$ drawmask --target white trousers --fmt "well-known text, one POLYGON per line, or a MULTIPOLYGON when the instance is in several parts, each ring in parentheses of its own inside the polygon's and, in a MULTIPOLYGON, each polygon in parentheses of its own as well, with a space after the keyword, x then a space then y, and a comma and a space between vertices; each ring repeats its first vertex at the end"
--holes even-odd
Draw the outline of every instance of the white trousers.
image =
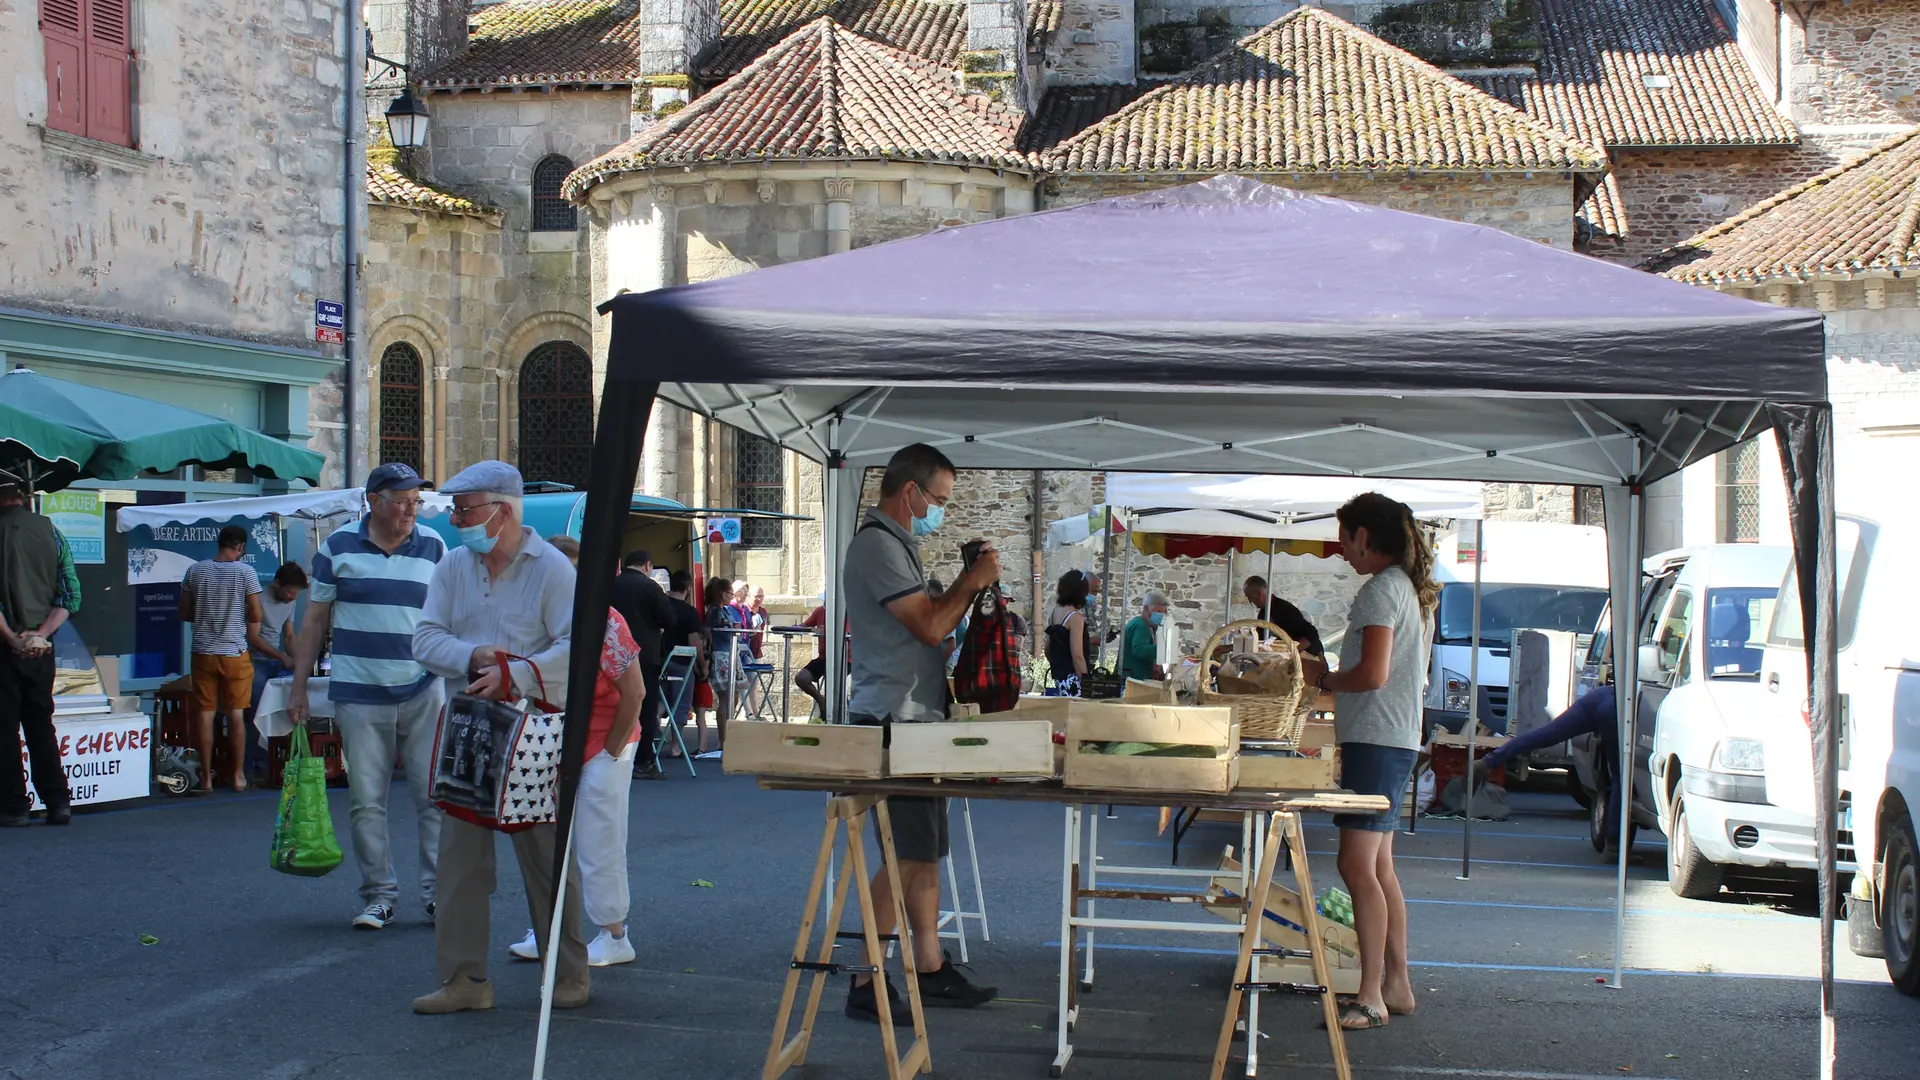
POLYGON ((627 854, 629 800, 632 786, 636 739, 617 760, 602 750, 583 765, 576 802, 574 855, 580 874, 585 921, 597 927, 617 926, 625 923, 630 905, 627 854))

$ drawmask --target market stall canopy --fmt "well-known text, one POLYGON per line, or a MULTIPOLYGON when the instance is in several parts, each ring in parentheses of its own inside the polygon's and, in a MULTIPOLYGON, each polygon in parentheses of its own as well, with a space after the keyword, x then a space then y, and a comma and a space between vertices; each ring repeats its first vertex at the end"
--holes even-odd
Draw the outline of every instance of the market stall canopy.
POLYGON ((1374 490, 1406 503, 1418 519, 1434 521, 1481 517, 1483 510, 1482 486, 1474 482, 1378 480, 1339 477, 1116 472, 1107 476, 1108 507, 1054 522, 1047 528, 1046 547, 1054 548, 1103 537, 1107 513, 1119 518, 1136 551, 1168 558, 1219 555, 1229 551, 1330 557, 1338 553, 1335 511, 1355 495, 1374 490))
MULTIPOLYGON (((1657 277, 1485 228, 1291 191, 1229 175, 1196 184, 969 225, 697 284, 615 297, 600 307, 612 325, 593 457, 573 634, 584 641, 603 635, 626 492, 632 489, 653 404, 661 398, 826 463, 826 581, 834 583, 857 521, 862 471, 915 441, 936 444, 961 468, 1163 470, 1602 485, 1608 522, 1613 604, 1633 606, 1647 485, 1769 429, 1779 432, 1805 610, 1821 813, 1814 829, 1822 870, 1822 1019, 1832 1031, 1836 723, 1831 423, 1821 313, 1753 302, 1657 277)), ((587 695, 570 698, 560 778, 557 878, 584 754, 587 695)), ((1629 635, 1612 638, 1616 672, 1631 686, 1638 660, 1629 635)), ((1615 984, 1624 961, 1624 873, 1616 893, 1615 984)), ((570 673, 575 685, 592 684, 598 657, 576 649, 570 673)), ((829 587, 827 625, 843 619, 842 597, 829 587)), ((843 641, 828 636, 828 670, 844 662, 843 641)), ((1621 695, 1619 724, 1631 732, 1631 695, 1621 695)), ((846 715, 836 690, 830 715, 846 715)))
POLYGON ((992 221, 703 283, 612 298, 612 353, 624 378, 660 383, 659 396, 824 461, 839 453, 852 465, 881 464, 899 446, 921 440, 940 446, 962 467, 1149 469, 1602 484, 1656 479, 1765 429, 1764 401, 1824 401, 1823 328, 1819 312, 1766 305, 1677 283, 1486 228, 1304 194, 1230 175, 1187 186, 992 221))
MULTIPOLYGON (((259 518, 274 516, 314 520, 361 514, 365 507, 365 488, 312 490, 282 495, 182 503, 118 507, 116 511, 116 528, 123 533, 139 526, 152 527, 171 524, 191 524, 204 520, 228 520, 236 517, 259 518)), ((452 498, 421 489, 421 516, 445 515, 452 498)))
POLYGON ((1223 475, 1188 473, 1117 473, 1107 477, 1107 502, 1129 508, 1144 523, 1145 515, 1161 513, 1163 508, 1243 511, 1296 521, 1331 515, 1355 496, 1372 490, 1404 503, 1422 520, 1473 519, 1483 516, 1483 488, 1479 483, 1282 475, 1223 475))
POLYGON ((211 469, 245 468, 266 479, 318 481, 323 461, 322 455, 208 415, 130 395, 44 376, 23 367, 0 375, 0 470, 43 491, 59 490, 80 479, 131 480, 146 472, 166 473, 193 463, 211 469))

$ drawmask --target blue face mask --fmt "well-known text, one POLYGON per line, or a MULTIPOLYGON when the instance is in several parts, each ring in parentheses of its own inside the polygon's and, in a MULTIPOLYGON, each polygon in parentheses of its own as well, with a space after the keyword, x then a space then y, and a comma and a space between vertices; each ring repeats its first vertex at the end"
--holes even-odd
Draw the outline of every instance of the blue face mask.
POLYGON ((484 556, 494 548, 498 538, 487 534, 487 525, 458 526, 457 533, 462 545, 476 554, 484 556))
POLYGON ((1147 620, 1150 625, 1156 627, 1163 625, 1165 617, 1165 612, 1156 611, 1147 614, 1147 620))
MULTIPOLYGON (((944 506, 932 504, 929 499, 924 515, 916 517, 912 520, 912 534, 916 537, 925 537, 931 534, 940 527, 944 519, 944 506)), ((923 498, 925 494, 923 489, 923 498)))

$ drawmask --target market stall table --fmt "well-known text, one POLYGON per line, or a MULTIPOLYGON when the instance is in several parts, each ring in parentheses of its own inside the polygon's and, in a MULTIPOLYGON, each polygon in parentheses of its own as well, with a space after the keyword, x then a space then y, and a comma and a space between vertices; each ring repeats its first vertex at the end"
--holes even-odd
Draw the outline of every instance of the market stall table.
MULTIPOLYGON (((1079 984, 1073 977, 1073 958, 1080 930, 1087 932, 1087 983, 1091 981, 1092 934, 1097 928, 1235 934, 1241 939, 1232 986, 1210 1074, 1211 1080, 1222 1079, 1243 995, 1249 995, 1246 1076, 1257 1075, 1258 999, 1265 992, 1309 993, 1321 998, 1336 1075, 1341 1080, 1351 1077, 1329 963, 1312 901, 1313 891, 1297 816, 1306 811, 1376 812, 1388 808, 1387 798, 1334 791, 1236 791, 1208 793, 1068 788, 1059 781, 993 782, 970 780, 890 779, 871 780, 760 776, 760 787, 775 790, 819 791, 831 794, 828 823, 763 1078, 769 1080, 802 1063, 826 975, 855 968, 829 962, 835 936, 866 938, 866 970, 881 967, 879 944, 864 921, 860 934, 837 930, 848 883, 840 883, 817 961, 806 958, 836 828, 845 820, 850 848, 851 878, 864 879, 864 860, 855 853, 866 809, 850 806, 848 797, 869 800, 906 796, 1062 803, 1065 809, 1057 1049, 1050 1075, 1062 1076, 1075 1050, 1069 1037, 1076 1019, 1079 984), (1172 803, 1244 813, 1251 845, 1243 867, 1239 918, 1222 924, 1096 917, 1092 907, 1099 898, 1197 904, 1203 899, 1190 892, 1099 888, 1096 858, 1098 817, 1084 808, 1101 804, 1158 807, 1172 803), (1291 853, 1308 950, 1267 948, 1261 937, 1278 850, 1283 842, 1291 853), (1311 985, 1261 980, 1262 959, 1310 959, 1315 982, 1311 985), (799 1033, 790 1041, 784 1037, 802 970, 815 976, 799 1033), (1084 842, 1089 853, 1083 887, 1081 853, 1084 842)), ((911 1003, 918 1042, 903 1062, 893 1054, 892 1025, 883 1011, 881 1022, 892 1080, 914 1074, 907 1064, 931 1066, 916 994, 911 1003)), ((1220 871, 1108 866, 1108 874, 1219 877, 1220 871)), ((879 820, 883 857, 892 871, 892 842, 882 803, 879 820)))

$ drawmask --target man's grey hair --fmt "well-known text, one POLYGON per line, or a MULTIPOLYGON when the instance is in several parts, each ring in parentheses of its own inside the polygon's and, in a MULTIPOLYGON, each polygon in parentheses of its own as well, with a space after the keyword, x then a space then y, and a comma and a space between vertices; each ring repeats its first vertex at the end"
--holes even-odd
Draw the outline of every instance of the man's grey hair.
POLYGON ((1143 599, 1143 611, 1149 611, 1155 608, 1168 605, 1169 601, 1166 593, 1158 589, 1149 589, 1143 599))

